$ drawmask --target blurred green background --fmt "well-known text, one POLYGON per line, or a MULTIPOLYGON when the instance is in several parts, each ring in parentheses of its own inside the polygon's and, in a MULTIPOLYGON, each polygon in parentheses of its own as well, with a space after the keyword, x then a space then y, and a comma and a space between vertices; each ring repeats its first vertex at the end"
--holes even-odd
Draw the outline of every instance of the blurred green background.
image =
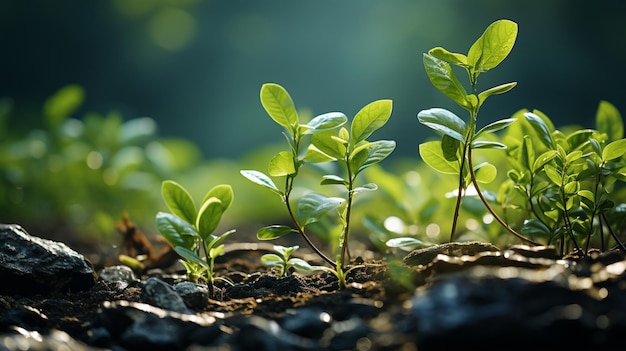
MULTIPOLYGON (((375 135, 379 139, 395 139, 399 147, 383 166, 394 170, 411 187, 434 191, 415 180, 418 144, 433 135, 415 120, 418 110, 441 106, 467 116, 431 86, 422 66, 421 54, 438 45, 464 54, 490 23, 503 17, 519 23, 518 39, 510 57, 496 70, 480 77, 480 90, 514 80, 519 84, 512 92, 491 99, 481 110, 479 126, 510 115, 522 108, 539 109, 551 117, 556 125, 577 124, 591 128, 599 100, 606 100, 626 112, 626 63, 626 2, 615 0, 556 0, 502 1, 498 0, 284 1, 117 0, 93 2, 73 0, 8 0, 0 2, 0 98, 0 121, 5 129, 0 137, 6 146, 2 157, 4 221, 32 222, 56 216, 97 233, 109 232, 122 211, 128 211, 146 226, 152 225, 155 211, 163 208, 159 192, 161 179, 174 179, 193 189, 198 199, 214 184, 226 182, 234 185, 237 206, 225 216, 226 226, 246 220, 264 225, 284 214, 278 200, 242 180, 237 170, 252 168, 264 170, 276 143, 284 143, 278 126, 267 117, 258 99, 261 84, 272 81, 286 87, 299 108, 313 115, 338 110, 351 117, 364 105, 378 99, 393 99, 394 111, 388 124, 375 135), (43 108, 45 101, 69 83, 82 88, 80 103, 67 111, 75 128, 50 125, 50 113, 43 108), (50 164, 72 157, 82 166, 58 175, 59 183, 39 189, 32 184, 50 182, 50 164), (139 139, 106 139, 103 129, 115 134, 144 133, 139 139), (146 116, 157 123, 141 120, 123 131, 122 122, 146 116), (71 190, 90 176, 96 178, 80 192, 71 190), (32 153, 40 143, 47 146, 46 151, 32 153), (44 165, 32 166, 33 159, 44 160, 44 165), (77 142, 90 147, 66 147, 77 142), (48 129, 49 135, 32 133, 48 129), (117 169, 114 178, 106 169, 117 169), (31 151, 19 156, 25 146, 31 151), (88 198, 98 204, 87 206, 88 198)), ((407 192, 405 201, 417 211, 434 208, 426 205, 430 194, 407 192)), ((439 178, 424 169, 423 180, 439 178)))

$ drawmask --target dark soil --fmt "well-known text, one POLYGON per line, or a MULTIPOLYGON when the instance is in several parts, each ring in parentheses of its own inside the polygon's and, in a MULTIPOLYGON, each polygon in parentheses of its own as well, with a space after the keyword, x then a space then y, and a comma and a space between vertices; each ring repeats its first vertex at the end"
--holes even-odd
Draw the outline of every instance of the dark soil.
MULTIPOLYGON (((151 269, 137 274, 138 279, 128 284, 99 279, 89 291, 63 292, 32 296, 0 296, 0 350, 19 350, 20 341, 11 336, 20 336, 30 340, 29 349, 35 349, 33 341, 44 339, 37 349, 52 350, 54 343, 45 344, 45 337, 61 330, 76 341, 69 349, 92 350, 99 349, 122 350, 142 349, 225 350, 438 350, 460 348, 492 350, 567 348, 571 350, 619 350, 626 327, 626 261, 620 251, 572 260, 545 258, 540 251, 531 251, 527 258, 510 258, 500 252, 493 252, 491 246, 481 245, 479 252, 461 252, 458 257, 423 253, 430 263, 413 268, 392 257, 381 257, 364 250, 353 262, 365 265, 350 272, 346 289, 340 290, 335 276, 327 273, 277 275, 261 263, 260 257, 269 247, 257 244, 231 244, 217 262, 215 292, 208 300, 189 306, 194 318, 150 307, 151 302, 142 293, 145 279, 156 277, 170 284, 187 280, 179 265, 151 269), (138 323, 149 332, 145 339, 129 338, 125 330, 136 328, 138 323), (186 334, 174 342, 154 340, 161 332, 186 334), (137 320, 139 313, 147 313, 137 320)), ((97 271, 108 265, 101 262, 95 266, 97 271)), ((408 256, 407 262, 417 258, 416 253, 408 256)))

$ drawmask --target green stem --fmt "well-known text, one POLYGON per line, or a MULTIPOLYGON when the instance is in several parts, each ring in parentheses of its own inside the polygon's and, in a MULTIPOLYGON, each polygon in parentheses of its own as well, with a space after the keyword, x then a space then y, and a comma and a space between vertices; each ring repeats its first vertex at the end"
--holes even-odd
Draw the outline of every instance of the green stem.
POLYGON ((335 262, 325 255, 312 241, 308 236, 300 225, 296 218, 290 203, 290 194, 292 190, 293 186, 293 178, 290 174, 286 178, 286 182, 284 200, 290 217, 295 226, 297 231, 302 237, 313 251, 322 259, 327 263, 331 265, 335 265, 335 262))
POLYGON ((611 235, 614 239, 621 250, 626 253, 626 247, 624 244, 618 237, 611 227, 609 222, 604 213, 602 213, 600 222, 604 221, 611 235))
POLYGON ((502 220, 489 204, 482 192, 477 182, 473 168, 472 155, 471 148, 468 153, 468 166, 471 177, 472 182, 479 197, 487 209, 498 223, 504 228, 512 234, 527 243, 537 246, 541 245, 525 237, 521 234, 517 232, 502 220))
POLYGON ((343 268, 345 264, 345 260, 346 256, 349 256, 348 243, 348 239, 350 224, 351 209, 352 205, 353 199, 354 194, 352 190, 353 188, 353 181, 350 175, 350 180, 348 186, 348 197, 346 210, 345 225, 343 236, 341 251, 340 262, 339 264, 340 268, 343 268))
MULTIPOLYGON (((569 217, 567 211, 567 199, 564 191, 561 187, 561 199, 563 207, 563 215, 566 228, 567 231, 574 246, 577 251, 582 251, 577 242, 574 236, 572 225, 569 219, 569 217)), ((586 252, 583 252, 583 256, 586 256, 586 252)))
MULTIPOLYGON (((464 172, 466 157, 467 152, 469 143, 464 143, 463 148, 460 166, 459 175, 459 183, 455 208, 450 237, 450 242, 454 242, 455 238, 456 229, 462 201, 465 188, 464 179, 464 172)), ((466 141, 470 135, 471 131, 468 131, 468 135, 466 137, 466 141)))

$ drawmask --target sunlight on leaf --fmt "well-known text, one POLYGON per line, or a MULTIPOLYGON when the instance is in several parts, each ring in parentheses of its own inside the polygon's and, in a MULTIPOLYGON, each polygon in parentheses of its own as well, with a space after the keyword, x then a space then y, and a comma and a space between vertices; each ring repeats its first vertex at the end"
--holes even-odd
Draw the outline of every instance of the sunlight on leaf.
POLYGON ((167 180, 162 183, 162 195, 168 207, 172 213, 191 224, 195 223, 196 217, 196 207, 191 196, 185 188, 177 182, 169 180, 167 180))

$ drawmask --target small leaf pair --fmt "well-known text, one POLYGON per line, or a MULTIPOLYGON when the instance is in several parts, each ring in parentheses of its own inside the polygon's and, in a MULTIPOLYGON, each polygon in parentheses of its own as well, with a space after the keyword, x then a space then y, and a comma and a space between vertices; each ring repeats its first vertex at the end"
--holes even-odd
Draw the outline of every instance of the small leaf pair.
POLYGON ((162 183, 162 195, 171 213, 159 212, 156 216, 157 227, 161 234, 174 248, 183 259, 190 278, 195 281, 202 279, 208 282, 212 292, 214 259, 222 253, 224 248, 223 241, 235 232, 234 230, 228 231, 220 235, 213 234, 218 227, 223 214, 230 206, 233 200, 233 193, 231 185, 218 185, 209 190, 202 200, 198 209, 192 197, 184 187, 175 181, 167 180, 162 183))

